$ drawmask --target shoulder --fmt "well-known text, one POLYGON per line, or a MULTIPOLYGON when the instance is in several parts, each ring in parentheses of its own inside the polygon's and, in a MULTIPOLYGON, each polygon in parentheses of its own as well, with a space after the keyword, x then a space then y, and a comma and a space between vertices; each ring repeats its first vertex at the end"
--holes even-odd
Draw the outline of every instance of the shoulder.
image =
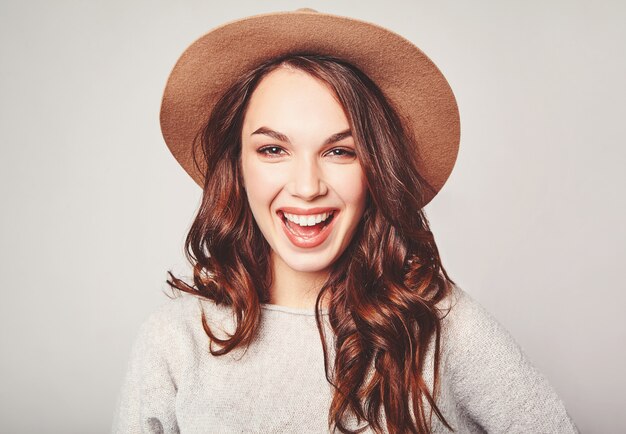
POLYGON ((213 301, 190 294, 180 293, 175 296, 170 296, 145 317, 140 326, 135 340, 134 351, 164 358, 166 362, 175 364, 183 360, 190 359, 194 353, 205 350, 208 338, 203 328, 202 321, 203 312, 208 324, 219 331, 226 330, 230 331, 232 322, 231 310, 226 307, 217 306, 213 301))
POLYGON ((477 302, 471 295, 461 288, 459 286, 453 285, 452 290, 443 307, 450 308, 450 314, 446 316, 445 320, 448 322, 457 322, 479 320, 494 320, 482 305, 477 302))
POLYGON ((145 318, 140 329, 154 333, 161 331, 174 330, 182 331, 194 325, 201 317, 203 312, 208 321, 213 322, 219 322, 229 316, 230 311, 228 308, 216 305, 212 300, 207 299, 187 293, 180 293, 175 296, 169 297, 164 301, 145 318))
POLYGON ((162 340, 169 340, 175 333, 178 330, 184 329, 187 325, 190 318, 195 316, 199 311, 198 302, 195 296, 181 294, 181 295, 162 301, 159 305, 146 316, 142 322, 139 329, 139 339, 149 340, 155 343, 162 340))
POLYGON ((462 349, 477 348, 484 348, 488 342, 493 350, 513 352, 519 352, 519 347, 510 334, 494 316, 469 294, 458 286, 453 286, 453 290, 443 305, 445 316, 442 321, 442 333, 447 341, 447 350, 454 352, 462 349), (501 345, 493 345, 497 343, 501 345))
MULTIPOLYGON (((445 369, 458 386, 464 385, 469 387, 472 380, 482 383, 481 387, 494 387, 495 378, 516 377, 514 382, 522 382, 539 374, 534 368, 521 347, 511 334, 499 321, 468 293, 460 288, 455 286, 449 298, 447 314, 442 321, 442 354, 445 361, 445 369)), ((497 387, 505 387, 502 382, 497 387)))
POLYGON ((442 345, 445 376, 457 406, 464 415, 490 432, 576 432, 576 427, 567 412, 562 401, 543 374, 536 369, 521 347, 500 322, 472 297, 456 286, 448 300, 448 313, 442 322, 442 345))

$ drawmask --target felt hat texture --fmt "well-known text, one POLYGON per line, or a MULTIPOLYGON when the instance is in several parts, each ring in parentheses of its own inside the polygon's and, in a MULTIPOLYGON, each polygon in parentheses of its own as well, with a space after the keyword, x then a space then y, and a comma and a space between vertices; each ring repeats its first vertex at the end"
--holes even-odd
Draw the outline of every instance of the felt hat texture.
POLYGON ((193 162, 192 149, 196 135, 201 131, 215 103, 238 76, 271 58, 294 52, 321 54, 342 58, 359 68, 375 82, 407 123, 417 142, 418 170, 435 191, 426 191, 424 206, 438 193, 450 175, 457 157, 460 138, 460 124, 458 108, 454 95, 446 79, 434 63, 413 43, 394 32, 375 24, 351 18, 318 12, 304 7, 295 11, 261 14, 229 22, 213 29, 192 43, 181 55, 170 74, 165 87, 161 105, 160 120, 163 137, 174 157, 199 186, 204 187, 204 168, 201 161, 193 162))

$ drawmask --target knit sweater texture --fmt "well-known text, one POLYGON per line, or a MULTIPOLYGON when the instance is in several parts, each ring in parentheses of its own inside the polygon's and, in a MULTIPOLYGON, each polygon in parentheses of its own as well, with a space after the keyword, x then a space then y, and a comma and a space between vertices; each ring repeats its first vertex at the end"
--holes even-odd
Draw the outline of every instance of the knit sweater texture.
MULTIPOLYGON (((235 324, 230 309, 186 293, 166 302, 143 322, 133 345, 127 370, 117 402, 112 432, 118 434, 143 433, 158 434, 185 433, 329 433, 328 414, 333 391, 325 376, 322 345, 313 311, 262 303, 260 333, 247 350, 239 348, 223 356, 212 356, 208 349, 208 338, 201 324, 202 309, 212 330, 220 337, 233 332, 235 324)), ((579 433, 561 400, 544 376, 534 367, 507 330, 477 302, 462 289, 454 287, 452 294, 443 301, 451 309, 442 323, 439 408, 456 433, 579 433)), ((433 341, 428 348, 424 376, 427 384, 432 391, 433 341)), ((326 311, 322 311, 331 365, 334 360, 333 338, 326 311)), ((450 433, 433 413, 432 433, 450 433)), ((351 428, 364 427, 353 418, 348 421, 351 428)), ((374 433, 368 426, 364 433, 374 433)))

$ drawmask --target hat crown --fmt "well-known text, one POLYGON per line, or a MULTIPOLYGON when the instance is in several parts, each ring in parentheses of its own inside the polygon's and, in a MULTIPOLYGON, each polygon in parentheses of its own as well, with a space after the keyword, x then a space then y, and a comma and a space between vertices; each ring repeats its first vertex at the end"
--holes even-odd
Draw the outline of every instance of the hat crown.
POLYGON ((294 12, 309 13, 318 13, 318 11, 311 8, 299 8, 294 12))

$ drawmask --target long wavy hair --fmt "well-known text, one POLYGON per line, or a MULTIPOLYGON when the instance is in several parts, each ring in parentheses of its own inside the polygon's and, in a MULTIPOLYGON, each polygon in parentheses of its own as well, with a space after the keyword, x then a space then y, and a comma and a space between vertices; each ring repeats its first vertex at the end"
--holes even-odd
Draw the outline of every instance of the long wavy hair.
POLYGON ((193 283, 189 284, 169 273, 168 283, 172 289, 187 292, 232 308, 236 326, 234 333, 223 340, 214 335, 202 312, 202 325, 210 341, 209 350, 213 356, 221 356, 238 347, 246 347, 256 336, 261 315, 260 303, 268 302, 272 276, 269 264, 270 248, 253 218, 242 183, 240 160, 242 123, 250 97, 261 79, 276 68, 287 66, 301 70, 329 85, 344 108, 355 143, 356 153, 367 179, 368 199, 364 214, 351 242, 335 263, 316 300, 315 315, 323 347, 326 379, 334 388, 328 419, 329 429, 358 434, 368 426, 352 431, 345 425, 345 418, 352 415, 360 422, 365 420, 375 432, 404 433, 426 433, 431 431, 433 411, 444 425, 452 430, 437 405, 442 311, 435 305, 449 295, 454 284, 443 268, 435 241, 422 207, 424 192, 432 188, 418 172, 414 148, 417 144, 397 111, 374 82, 354 65, 335 57, 306 53, 294 53, 272 59, 241 75, 218 101, 194 144, 196 165, 202 158, 206 168, 202 202, 185 241, 185 253, 193 268, 193 283), (328 319, 335 337, 333 372, 329 371, 328 351, 320 310, 320 300, 329 293, 328 319), (429 390, 424 375, 427 346, 434 340, 433 391, 429 390), (380 409, 384 409, 384 428, 380 409))

